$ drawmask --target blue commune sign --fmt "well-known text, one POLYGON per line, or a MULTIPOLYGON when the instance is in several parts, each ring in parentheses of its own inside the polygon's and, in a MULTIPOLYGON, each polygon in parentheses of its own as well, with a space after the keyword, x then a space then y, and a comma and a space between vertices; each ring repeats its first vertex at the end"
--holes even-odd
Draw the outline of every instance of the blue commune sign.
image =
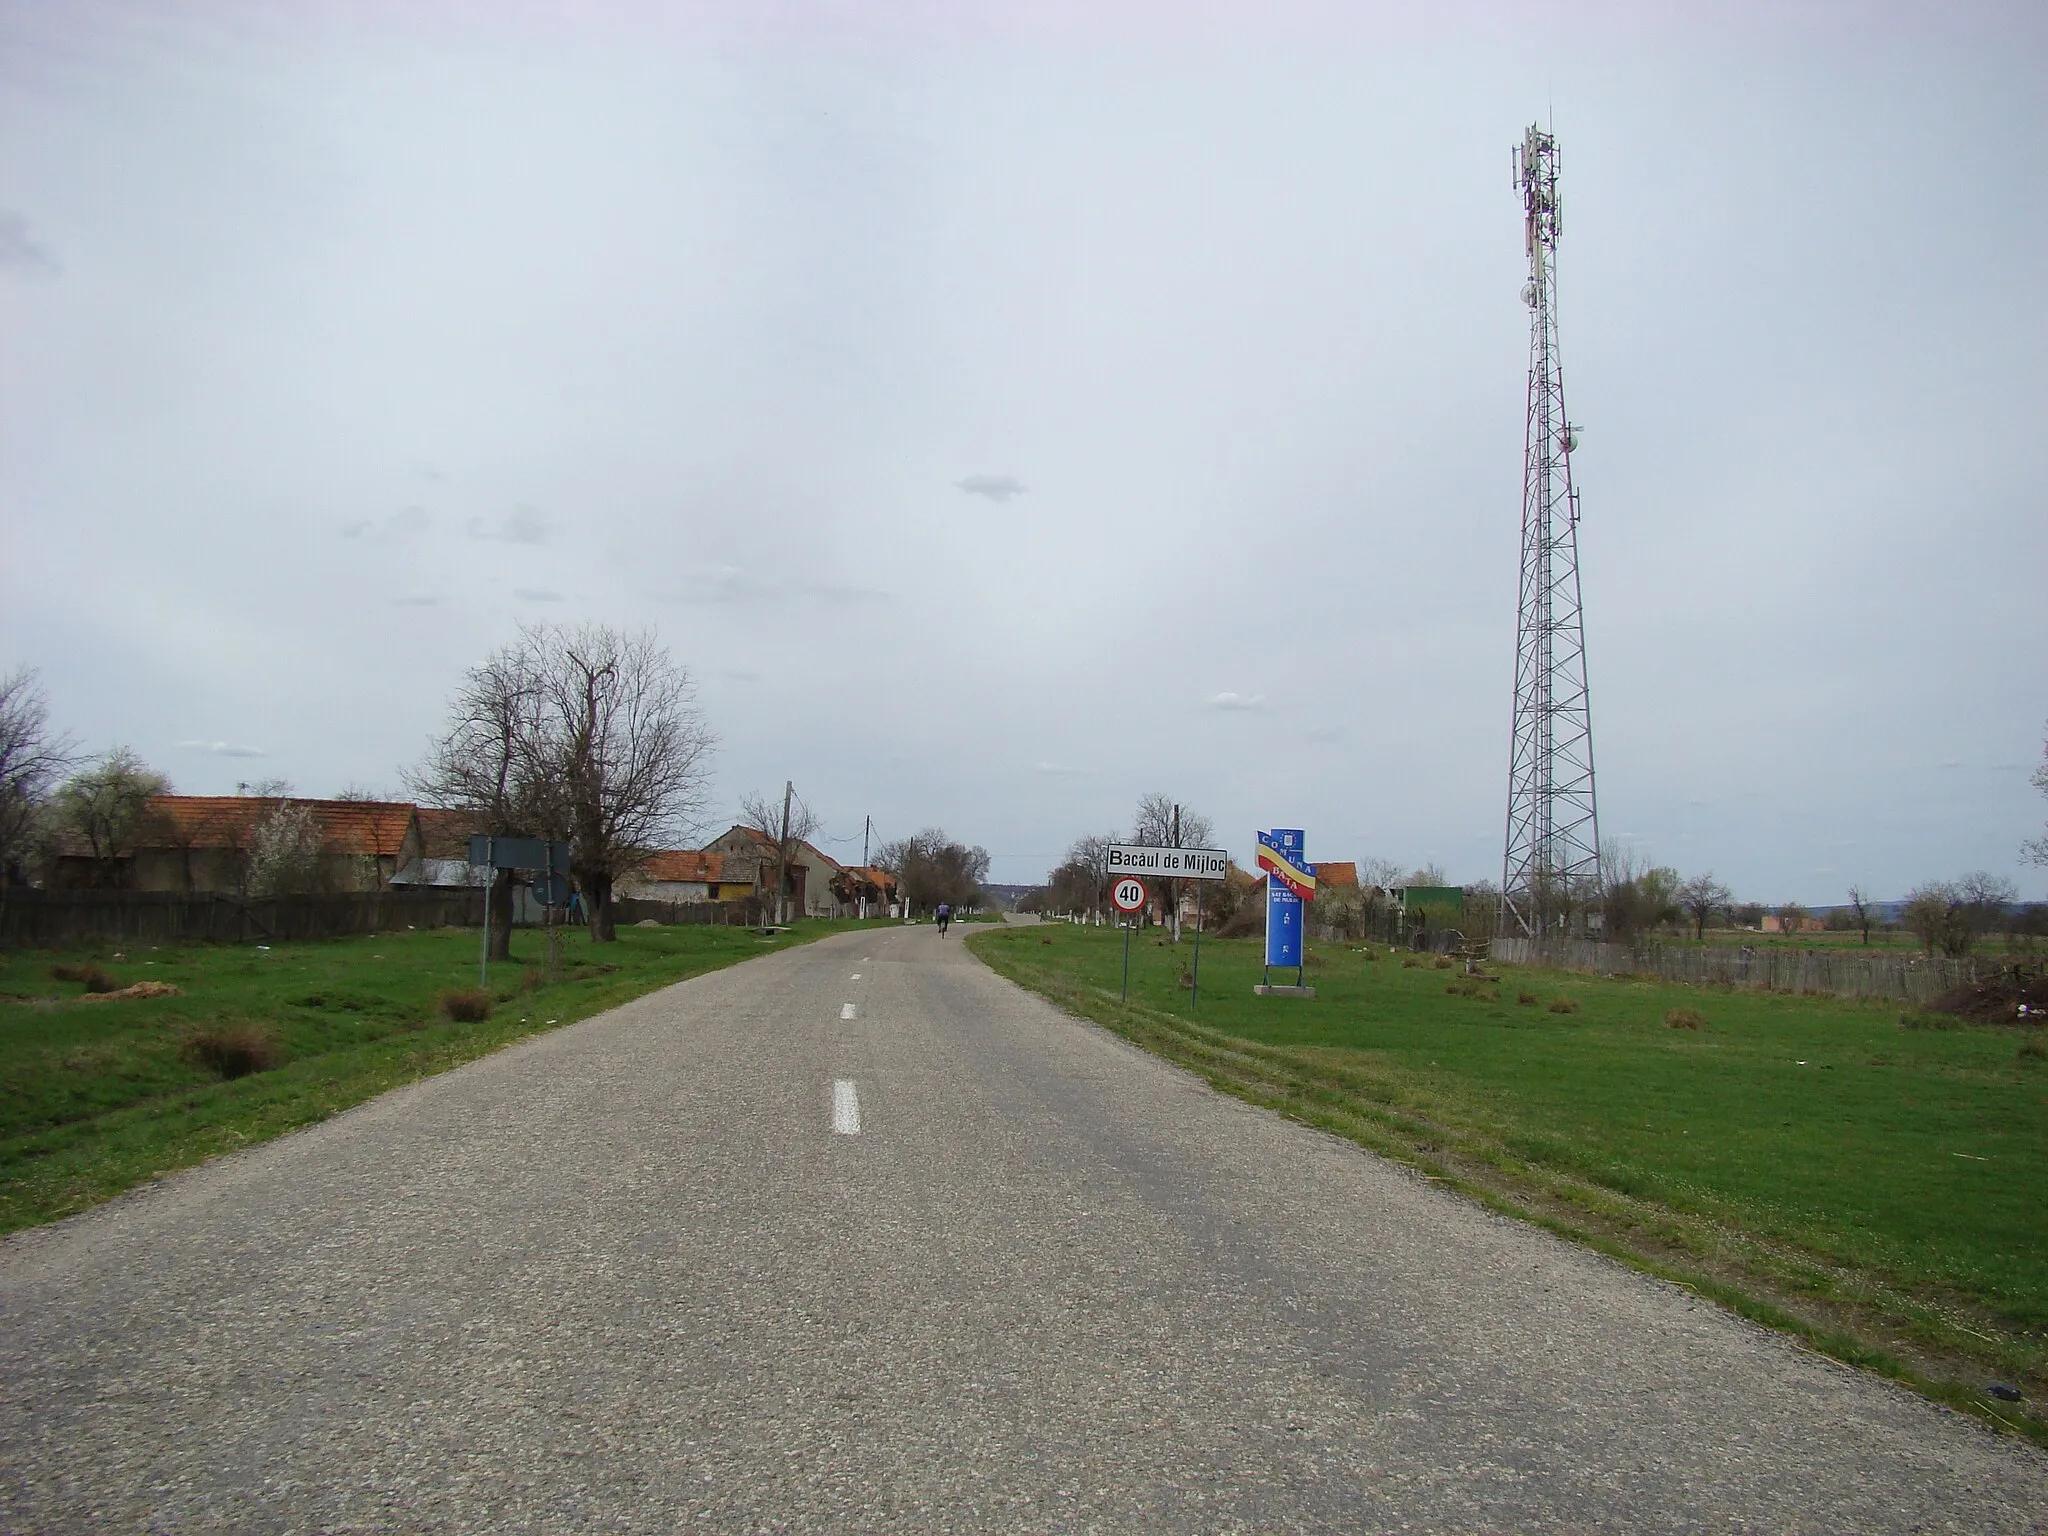
POLYGON ((1299 829, 1278 829, 1258 834, 1258 862, 1267 874, 1267 928, 1265 965, 1303 967, 1304 899, 1313 899, 1316 868, 1305 860, 1303 831, 1299 829))

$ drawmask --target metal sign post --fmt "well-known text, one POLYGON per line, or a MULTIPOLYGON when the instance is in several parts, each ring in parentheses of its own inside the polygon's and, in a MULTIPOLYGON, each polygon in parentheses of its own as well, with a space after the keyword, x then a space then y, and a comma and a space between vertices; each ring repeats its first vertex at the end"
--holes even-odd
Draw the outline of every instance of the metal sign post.
MULTIPOLYGON (((480 956, 480 987, 488 988, 488 963, 491 938, 491 894, 495 881, 496 871, 490 857, 493 844, 491 839, 484 838, 485 859, 481 861, 491 870, 485 882, 484 920, 480 956)), ((472 839, 471 857, 470 862, 473 867, 479 862, 475 857, 475 847, 476 839, 472 839)))
POLYGON ((1172 879, 1189 879, 1197 882, 1197 920, 1191 989, 1191 1013, 1198 1004, 1199 963, 1201 938, 1202 882, 1227 879, 1232 864, 1227 850, 1139 845, 1111 844, 1107 852, 1109 872, 1114 876, 1148 875, 1172 879))
POLYGON ((567 869, 570 855, 569 844, 538 839, 474 835, 469 839, 468 861, 472 868, 483 867, 491 872, 486 884, 485 917, 480 964, 480 984, 488 987, 488 964, 491 933, 491 891, 498 870, 545 871, 545 906, 555 905, 562 877, 555 873, 557 866, 567 869))
POLYGON ((1112 887, 1111 896, 1112 905, 1123 915, 1125 935, 1123 950, 1122 987, 1121 1001, 1127 1003, 1130 956, 1131 930, 1135 925, 1136 916, 1143 908, 1147 899, 1147 891, 1143 881, 1127 876, 1118 879, 1112 887))

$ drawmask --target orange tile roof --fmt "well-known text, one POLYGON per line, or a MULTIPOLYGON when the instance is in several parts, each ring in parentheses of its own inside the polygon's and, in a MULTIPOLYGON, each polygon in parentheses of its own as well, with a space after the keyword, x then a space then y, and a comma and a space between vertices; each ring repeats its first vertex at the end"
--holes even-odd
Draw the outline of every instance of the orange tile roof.
MULTIPOLYGON (((255 796, 164 796, 151 797, 148 810, 155 837, 165 839, 156 846, 245 848, 255 824, 279 802, 255 796)), ((312 800, 295 797, 284 803, 310 809, 321 832, 324 851, 346 855, 398 857, 416 811, 409 802, 312 800)))
POLYGON ((1356 862, 1318 862, 1316 866, 1318 888, 1358 888, 1356 862))
POLYGON ((714 883, 725 881, 725 855, 707 853, 696 850, 664 850, 651 854, 637 872, 640 879, 659 882, 714 883))
POLYGON ((892 873, 878 866, 850 866, 844 866, 844 873, 873 884, 882 889, 890 889, 897 885, 897 877, 892 873))

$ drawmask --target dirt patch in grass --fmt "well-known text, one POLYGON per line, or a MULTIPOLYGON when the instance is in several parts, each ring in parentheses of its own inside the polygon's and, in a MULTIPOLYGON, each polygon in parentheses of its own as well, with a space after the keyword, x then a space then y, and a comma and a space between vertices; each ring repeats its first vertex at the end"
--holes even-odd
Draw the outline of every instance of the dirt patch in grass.
POLYGON ((143 981, 121 988, 105 991, 88 991, 79 1001, 94 1003, 162 997, 173 997, 182 995, 182 990, 173 984, 154 981, 143 981))
POLYGON ((1998 976, 1950 991, 1929 1005, 1928 1011, 1974 1022, 2048 1026, 2048 973, 2015 967, 1998 976))

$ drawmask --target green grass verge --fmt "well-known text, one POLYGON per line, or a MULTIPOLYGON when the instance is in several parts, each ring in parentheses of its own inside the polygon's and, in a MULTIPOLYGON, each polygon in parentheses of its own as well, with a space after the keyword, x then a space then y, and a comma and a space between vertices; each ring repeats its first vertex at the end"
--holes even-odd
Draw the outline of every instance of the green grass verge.
POLYGON ((0 952, 0 1233, 74 1213, 149 1179, 320 1121, 395 1086, 448 1069, 534 1033, 574 1022, 679 980, 857 925, 810 920, 765 940, 748 929, 706 926, 621 929, 617 943, 594 945, 580 928, 562 934, 560 980, 547 981, 542 935, 515 933, 512 961, 491 966, 492 1012, 482 1023, 452 1023, 436 1006, 441 992, 477 986, 480 935, 474 930, 409 931, 279 946, 144 945, 0 952), (197 1034, 252 1025, 273 1044, 280 1064, 230 1081, 192 1059, 186 1045, 197 1034), (81 984, 52 979, 53 964, 98 964, 122 984, 158 980, 180 988, 179 996, 86 1002, 81 984))
POLYGON ((1315 999, 1256 998, 1261 941, 1204 941, 1198 1021, 1183 980, 1193 949, 1142 934, 1131 947, 1131 1002, 1119 1003, 1120 935, 1059 925, 976 933, 970 947, 1001 974, 1203 1076, 1215 1087, 1356 1141, 1488 1204, 1670 1279, 1840 1359, 1896 1377, 1940 1399, 2048 1444, 2048 1199, 2048 1034, 2000 1027, 1903 1028, 1897 1006, 1500 967, 1482 984, 1402 953, 1325 943, 1310 953, 1315 999), (2020 1386, 2027 1400, 2013 1405, 1985 1395, 1991 1380, 2020 1386), (1692 1010, 1699 1027, 1668 1026, 1672 1010, 1692 1010))

